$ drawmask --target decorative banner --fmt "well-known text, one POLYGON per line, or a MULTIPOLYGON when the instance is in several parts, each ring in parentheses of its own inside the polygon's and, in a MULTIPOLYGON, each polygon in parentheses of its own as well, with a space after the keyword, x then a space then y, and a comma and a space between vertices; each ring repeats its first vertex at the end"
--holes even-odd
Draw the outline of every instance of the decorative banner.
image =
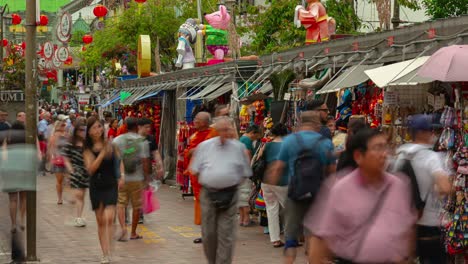
POLYGON ((56 35, 58 40, 63 43, 68 43, 70 41, 71 37, 71 35, 69 36, 63 36, 60 31, 60 26, 57 26, 56 31, 56 35))
POLYGON ((67 12, 66 12, 61 16, 59 26, 61 35, 65 37, 69 37, 71 35, 72 25, 72 19, 71 15, 67 12))
POLYGON ((57 59, 62 62, 64 62, 68 59, 69 53, 68 48, 64 47, 60 47, 57 51, 57 59))
POLYGON ((72 19, 71 15, 67 12, 65 12, 60 18, 59 24, 57 26, 56 31, 57 39, 63 43, 66 43, 70 41, 71 37, 72 23, 72 19))
POLYGON ((151 66, 151 43, 150 36, 148 35, 140 35, 138 41, 138 49, 137 68, 137 72, 139 77, 145 77, 150 76, 151 66))
POLYGON ((45 63, 45 69, 50 70, 52 70, 54 67, 53 62, 49 60, 46 60, 45 63))
POLYGON ((54 54, 54 47, 52 43, 50 42, 46 42, 44 45, 44 57, 47 59, 51 59, 54 54))
POLYGON ((53 65, 57 68, 61 67, 62 66, 62 62, 58 60, 59 59, 55 56, 53 56, 52 61, 53 65))

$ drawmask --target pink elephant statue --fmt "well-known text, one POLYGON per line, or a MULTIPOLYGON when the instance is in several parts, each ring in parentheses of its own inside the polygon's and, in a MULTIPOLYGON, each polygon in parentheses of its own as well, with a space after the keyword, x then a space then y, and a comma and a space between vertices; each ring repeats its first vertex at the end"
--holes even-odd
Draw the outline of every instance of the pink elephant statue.
POLYGON ((295 12, 294 23, 298 28, 302 26, 306 27, 306 45, 329 40, 330 33, 334 33, 335 27, 335 20, 328 17, 326 10, 322 3, 318 0, 307 0, 307 9, 300 5, 296 6, 295 12))
POLYGON ((210 14, 205 15, 205 18, 210 25, 200 25, 201 32, 206 36, 206 46, 209 52, 215 57, 212 59, 218 63, 224 61, 224 56, 228 54, 229 49, 229 45, 227 29, 229 28, 231 17, 224 5, 220 5, 219 10, 210 14))

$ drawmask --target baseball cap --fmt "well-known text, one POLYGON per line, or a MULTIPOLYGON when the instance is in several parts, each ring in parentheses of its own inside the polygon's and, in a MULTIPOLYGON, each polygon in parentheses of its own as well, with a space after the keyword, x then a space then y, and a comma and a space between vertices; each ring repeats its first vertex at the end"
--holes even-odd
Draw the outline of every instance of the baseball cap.
POLYGON ((413 133, 423 131, 431 131, 432 129, 432 119, 431 115, 418 114, 418 115, 411 116, 408 121, 408 124, 410 129, 413 133))

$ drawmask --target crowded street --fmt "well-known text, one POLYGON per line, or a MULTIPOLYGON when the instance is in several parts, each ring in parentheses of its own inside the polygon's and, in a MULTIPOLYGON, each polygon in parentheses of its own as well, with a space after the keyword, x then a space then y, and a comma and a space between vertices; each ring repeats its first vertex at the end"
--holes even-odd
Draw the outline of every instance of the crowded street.
POLYGON ((38 0, 0 0, 0 205, 0 263, 100 264, 185 264, 468 264, 468 0, 38 0))
MULTIPOLYGON (((158 192, 161 208, 158 212, 145 217, 145 223, 139 226, 140 233, 144 239, 140 240, 121 242, 115 241, 113 245, 115 263, 138 263, 197 264, 205 263, 201 244, 194 244, 193 240, 200 236, 200 228, 193 224, 193 197, 182 198, 176 187, 165 185, 158 192)), ((49 174, 45 176, 38 176, 38 223, 37 244, 40 263, 63 264, 99 263, 100 251, 98 239, 96 235, 96 221, 87 199, 85 203, 84 217, 88 223, 87 227, 79 228, 73 226, 73 206, 70 202, 69 194, 64 193, 64 205, 57 205, 55 193, 50 191, 55 187, 55 177, 49 174)), ((235 263, 244 264, 252 263, 254 259, 261 259, 270 263, 278 263, 278 259, 282 257, 282 249, 272 248, 262 229, 256 226, 239 230, 234 259, 235 263)), ((10 248, 10 225, 8 217, 8 209, 5 205, 0 211, 0 251, 0 263, 9 263, 11 253, 10 248)), ((0 196, 1 204, 8 204, 6 196, 0 196)))

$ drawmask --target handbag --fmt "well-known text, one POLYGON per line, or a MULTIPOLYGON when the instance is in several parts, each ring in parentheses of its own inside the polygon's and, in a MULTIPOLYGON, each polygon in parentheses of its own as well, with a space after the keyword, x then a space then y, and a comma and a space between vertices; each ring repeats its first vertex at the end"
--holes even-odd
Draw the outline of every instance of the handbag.
POLYGON ((54 157, 52 162, 54 166, 59 167, 64 167, 65 165, 64 157, 62 156, 56 156, 54 157))
POLYGON ((219 190, 211 190, 207 188, 204 189, 208 192, 207 193, 209 198, 213 205, 216 209, 224 210, 229 208, 233 201, 234 197, 237 192, 237 185, 235 186, 219 190))
MULTIPOLYGON (((255 182, 260 181, 258 182, 263 182, 264 175, 267 167, 267 162, 265 156, 266 156, 264 151, 261 155, 258 152, 256 156, 257 156, 257 157, 255 161, 252 165, 252 170, 253 174, 252 175, 251 180, 255 182), (259 158, 258 156, 257 155, 259 155, 259 158)), ((266 148, 266 145, 258 149, 265 148, 266 148)))
POLYGON ((154 190, 151 186, 150 188, 146 188, 142 193, 142 199, 143 203, 142 210, 144 214, 149 214, 154 212, 160 209, 160 204, 156 194, 154 190))

